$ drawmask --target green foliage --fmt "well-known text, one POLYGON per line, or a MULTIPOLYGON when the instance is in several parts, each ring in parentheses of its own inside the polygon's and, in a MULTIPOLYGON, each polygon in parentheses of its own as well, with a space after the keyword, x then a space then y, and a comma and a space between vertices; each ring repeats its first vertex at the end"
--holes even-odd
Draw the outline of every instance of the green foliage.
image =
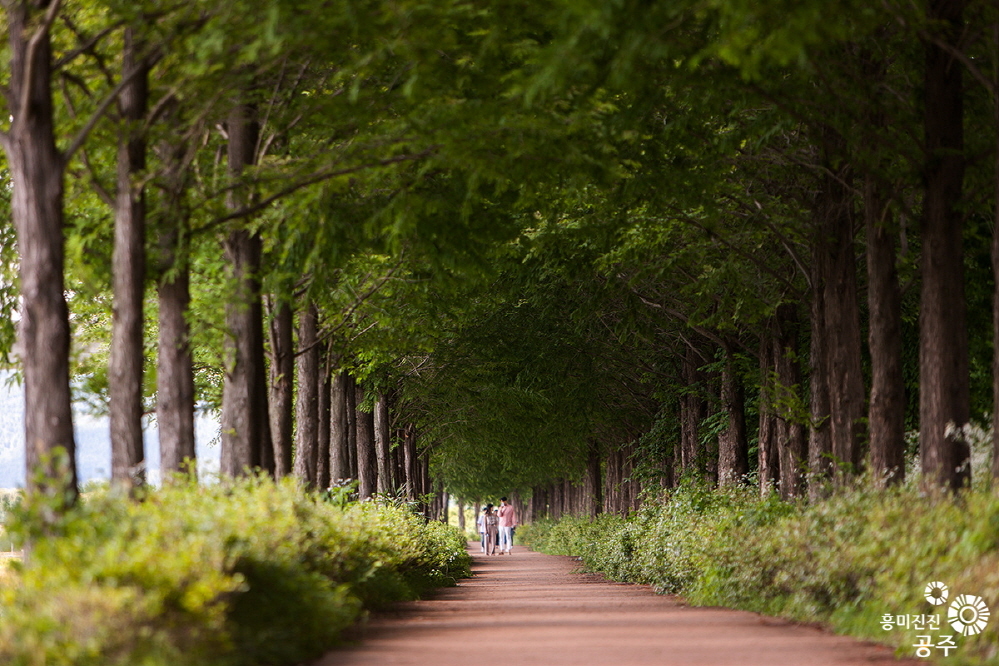
MULTIPOLYGON (((410 599, 433 586, 452 584, 470 570, 461 535, 441 524, 428 524, 406 509, 367 503, 338 507, 301 492, 292 480, 277 484, 257 478, 205 487, 180 483, 145 493, 139 502, 99 490, 61 518, 56 535, 34 540, 28 559, 11 583, 0 587, 4 618, 0 628, 0 654, 4 663, 28 666, 63 664, 293 664, 312 659, 337 641, 342 630, 357 619, 364 608, 375 608, 398 599, 410 599)), ((29 500, 10 525, 17 535, 36 531, 37 518, 29 500)))
MULTIPOLYGON (((654 585, 658 591, 682 594, 692 603, 740 608, 811 622, 822 622, 841 632, 907 647, 915 641, 915 630, 884 631, 878 622, 883 614, 924 614, 941 611, 927 603, 922 594, 928 581, 945 581, 953 594, 980 595, 991 609, 999 607, 999 501, 990 491, 969 491, 957 497, 928 497, 909 487, 880 491, 862 487, 842 492, 814 505, 784 503, 772 495, 760 500, 754 490, 733 489, 713 491, 698 487, 685 487, 660 500, 650 502, 628 519, 604 516, 595 521, 569 517, 556 523, 542 522, 522 531, 525 541, 548 553, 579 556, 588 569, 602 572, 615 579, 654 585)), ((994 618, 979 636, 959 637, 960 655, 970 663, 997 664, 997 625, 994 618)))
POLYGON ((16 235, 10 208, 10 196, 9 175, 4 164, 0 169, 0 370, 10 366, 10 354, 16 338, 16 328, 14 314, 18 305, 18 267, 16 235))

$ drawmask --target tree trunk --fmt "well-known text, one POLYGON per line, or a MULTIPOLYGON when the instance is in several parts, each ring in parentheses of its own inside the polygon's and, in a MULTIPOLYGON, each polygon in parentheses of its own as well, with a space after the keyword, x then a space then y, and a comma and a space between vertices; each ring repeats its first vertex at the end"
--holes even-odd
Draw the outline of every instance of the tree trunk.
POLYGON ((347 427, 347 401, 346 388, 347 380, 345 371, 339 371, 334 376, 331 388, 331 413, 330 417, 331 429, 330 450, 331 448, 330 465, 331 479, 335 482, 345 479, 352 478, 349 461, 347 427))
POLYGON ((344 385, 347 428, 347 449, 350 474, 349 478, 359 480, 357 452, 357 389, 356 382, 352 376, 344 374, 345 381, 344 385))
POLYGON ((108 373, 111 452, 111 479, 114 484, 126 487, 143 485, 145 481, 142 417, 144 412, 143 403, 145 248, 145 196, 143 187, 132 183, 142 182, 142 173, 146 167, 146 144, 143 127, 148 103, 148 64, 140 58, 133 28, 124 30, 122 76, 132 78, 122 89, 117 100, 124 126, 119 137, 112 270, 113 299, 111 341, 108 373))
POLYGON ((724 486, 742 483, 749 471, 748 464, 748 444, 745 417, 745 394, 742 382, 736 370, 734 352, 731 344, 725 344, 725 363, 721 380, 721 398, 722 406, 727 417, 727 426, 719 439, 719 485, 724 486))
POLYGON ((276 478, 276 461, 273 441, 271 436, 268 381, 268 373, 264 340, 264 311, 258 283, 257 295, 251 309, 254 339, 253 346, 255 376, 253 388, 254 392, 254 418, 258 421, 259 435, 259 442, 253 464, 269 475, 272 479, 276 478))
POLYGON ((317 439, 318 443, 317 456, 317 485, 320 490, 325 490, 330 487, 331 475, 331 377, 332 370, 327 353, 327 360, 320 363, 320 371, 318 386, 318 428, 317 439))
POLYGON ((620 514, 620 451, 615 447, 608 453, 605 468, 605 513, 620 514))
POLYGON ((826 131, 824 137, 824 160, 828 173, 824 176, 819 201, 819 236, 817 240, 825 249, 826 271, 823 299, 825 307, 826 343, 830 406, 830 427, 832 454, 839 468, 837 477, 842 480, 859 471, 863 461, 865 399, 861 360, 862 350, 856 277, 856 255, 854 247, 853 195, 850 186, 852 176, 850 167, 843 158, 845 147, 842 137, 831 131, 826 131))
POLYGON ((50 478, 64 476, 69 488, 63 496, 68 504, 76 500, 77 478, 69 377, 69 321, 64 295, 63 178, 66 161, 55 145, 51 81, 52 73, 50 33, 42 18, 50 2, 8 3, 7 11, 9 47, 10 98, 24 102, 13 110, 9 133, 2 138, 13 185, 12 206, 20 257, 20 315, 18 338, 24 375, 27 489, 37 491, 35 472, 41 470, 50 478), (54 458, 60 448, 67 454, 62 464, 54 458))
POLYGON ((362 411, 359 406, 364 401, 364 389, 358 386, 356 390, 357 448, 359 491, 361 499, 370 498, 378 489, 378 476, 377 457, 375 449, 374 417, 373 413, 362 411))
POLYGON ((409 499, 416 499, 419 493, 418 488, 418 479, 416 441, 416 430, 411 424, 407 429, 405 437, 403 441, 403 452, 405 475, 406 494, 409 499))
MULTIPOLYGON (((995 140, 994 151, 994 224, 991 251, 992 266, 994 282, 993 301, 993 352, 992 381, 993 389, 992 440, 993 459, 992 464, 993 486, 999 485, 999 67, 995 67, 993 85, 993 104, 995 140)), ((994 26, 993 43, 999 43, 999 22, 994 26)))
MULTIPOLYGON (((947 437, 946 428, 949 422, 962 427, 969 419, 969 378, 963 267, 963 217, 959 207, 962 195, 964 170, 962 65, 945 49, 928 41, 926 48, 924 132, 927 161, 924 173, 925 187, 922 226, 922 280, 920 324, 920 451, 923 476, 925 485, 958 489, 970 481, 969 446, 960 435, 947 437)), ((964 0, 932 0, 929 4, 929 18, 940 22, 944 27, 943 39, 954 46, 962 31, 964 0)))
POLYGON ((820 243, 813 241, 812 248, 810 322, 811 333, 810 337, 809 366, 810 395, 809 412, 810 416, 808 454, 810 478, 809 495, 812 500, 818 500, 822 494, 827 481, 832 479, 833 467, 829 407, 829 368, 827 362, 827 329, 825 321, 825 305, 824 300, 826 268, 826 259, 824 250, 820 243))
POLYGON ((186 187, 185 146, 164 142, 162 146, 168 217, 162 221, 159 239, 158 324, 157 394, 156 402, 161 474, 165 480, 170 473, 183 472, 197 474, 194 422, 195 400, 193 362, 190 346, 190 330, 186 317, 190 302, 190 264, 184 240, 188 219, 181 205, 186 187))
POLYGON ((625 451, 623 466, 623 474, 626 478, 626 482, 625 486, 627 493, 625 504, 625 510, 626 514, 632 511, 637 511, 640 507, 641 484, 637 477, 634 475, 635 465, 634 457, 635 451, 634 445, 629 445, 625 451))
POLYGON ((397 493, 401 490, 404 490, 406 479, 404 455, 402 443, 405 437, 405 433, 404 429, 395 428, 393 432, 393 441, 397 442, 396 446, 390 448, 390 453, 393 476, 393 488, 397 493))
MULTIPOLYGON (((777 421, 777 436, 781 498, 788 499, 801 495, 805 489, 807 453, 807 443, 803 424, 799 420, 798 414, 785 412, 779 415, 777 421)), ((801 372, 797 361, 798 319, 796 308, 793 304, 783 304, 777 308, 774 358, 777 383, 776 390, 782 398, 780 402, 784 405, 798 404, 801 381, 801 372)))
POLYGON ((681 399, 681 468, 684 475, 692 475, 702 479, 705 473, 704 457, 699 437, 699 427, 707 409, 700 394, 702 375, 699 369, 699 357, 695 349, 688 346, 683 362, 682 377, 685 392, 681 399))
POLYGON ((603 487, 601 471, 601 454, 599 442, 592 438, 588 441, 587 454, 587 472, 584 496, 586 504, 586 513, 591 518, 595 518, 602 512, 603 504, 603 487))
POLYGON ((760 338, 759 354, 761 379, 759 405, 758 458, 758 476, 761 495, 766 495, 775 487, 779 479, 779 460, 776 416, 774 410, 774 379, 776 375, 773 336, 775 325, 772 320, 766 324, 760 338))
POLYGON ((275 466, 275 477, 281 478, 292 473, 294 390, 294 370, 295 366, 293 328, 293 312, 289 302, 282 300, 277 306, 277 312, 272 314, 270 325, 270 392, 269 411, 275 466))
MULTIPOLYGON (((234 228, 225 244, 225 253, 236 289, 226 306, 225 368, 221 415, 221 451, 220 470, 223 475, 236 476, 247 473, 260 462, 264 426, 268 427, 267 412, 259 413, 261 394, 265 394, 266 388, 257 384, 263 374, 257 366, 262 359, 262 328, 258 277, 262 249, 260 237, 243 228, 234 228)), ((235 183, 246 167, 254 165, 258 131, 254 110, 245 104, 237 104, 228 117, 228 155, 230 176, 235 183)), ((229 196, 228 207, 234 211, 242 208, 245 199, 234 189, 229 196)))
POLYGON ((376 400, 374 415, 374 431, 377 466, 378 473, 377 488, 379 493, 388 493, 393 491, 390 446, 391 446, 388 399, 384 394, 379 393, 376 400))
POLYGON ((868 281, 869 331, 868 335, 872 375, 869 410, 869 430, 872 473, 876 484, 898 483, 904 480, 904 408, 904 381, 902 370, 901 295, 895 265, 896 261, 894 238, 884 218, 888 210, 878 191, 878 184, 871 174, 865 178, 864 200, 868 281))
POLYGON ((159 314, 159 334, 157 380, 157 419, 159 436, 161 473, 164 479, 171 472, 196 473, 195 455, 194 412, 195 405, 193 363, 190 347, 190 333, 186 315, 190 301, 188 259, 178 247, 178 226, 184 223, 178 220, 177 225, 163 230, 160 239, 163 261, 162 275, 158 288, 159 314))
POLYGON ((423 498, 421 501, 424 507, 424 514, 426 518, 430 519, 429 508, 425 498, 431 494, 433 490, 429 473, 429 450, 424 450, 419 457, 420 487, 421 488, 419 496, 423 498))
POLYGON ((294 468, 294 474, 309 489, 315 488, 317 478, 318 416, 319 350, 317 344, 318 311, 314 305, 310 304, 299 314, 299 327, 297 361, 298 390, 296 400, 296 426, 294 468))

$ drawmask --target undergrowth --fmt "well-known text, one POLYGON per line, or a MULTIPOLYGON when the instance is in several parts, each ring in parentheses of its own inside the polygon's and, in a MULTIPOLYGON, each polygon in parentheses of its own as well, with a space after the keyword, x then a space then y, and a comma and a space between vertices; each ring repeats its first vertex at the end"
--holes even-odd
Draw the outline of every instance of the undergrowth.
MULTIPOLYGON (((775 497, 759 498, 755 489, 712 490, 687 485, 660 499, 647 501, 641 510, 626 518, 605 515, 593 520, 572 517, 536 523, 520 530, 524 540, 545 553, 579 556, 587 569, 601 572, 613 579, 653 585, 659 592, 681 594, 692 604, 740 608, 810 622, 820 622, 837 631, 894 645, 901 654, 913 655, 918 635, 953 635, 958 648, 949 652, 946 664, 999 664, 999 498, 986 490, 969 491, 956 496, 925 497, 912 487, 883 490, 856 487, 812 504, 783 502, 775 497), (980 596, 992 614, 982 634, 963 636, 948 623, 948 605, 931 605, 923 594, 928 583, 938 581, 947 584, 951 604, 962 594, 980 596), (881 620, 888 614, 896 617, 940 614, 942 622, 937 632, 894 625, 885 631, 881 620)), ((938 648, 932 656, 944 656, 938 648)))
POLYGON ((182 483, 147 491, 136 502, 106 491, 92 493, 64 516, 55 518, 42 502, 26 502, 15 510, 8 526, 12 533, 33 543, 26 563, 0 584, 0 663, 16 666, 97 665, 164 666, 168 664, 237 666, 295 664, 315 657, 336 643, 343 630, 369 610, 400 599, 410 599, 433 587, 452 584, 470 572, 462 534, 440 523, 428 523, 407 508, 368 502, 338 506, 302 492, 291 479, 281 483, 255 478, 209 486, 182 483))

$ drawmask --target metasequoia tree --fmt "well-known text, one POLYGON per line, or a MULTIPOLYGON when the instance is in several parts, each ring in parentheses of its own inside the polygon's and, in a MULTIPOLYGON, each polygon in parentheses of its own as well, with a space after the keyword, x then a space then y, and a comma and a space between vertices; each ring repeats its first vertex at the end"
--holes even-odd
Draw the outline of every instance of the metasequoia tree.
POLYGON ((53 478, 61 474, 54 455, 58 449, 65 451, 69 486, 74 494, 76 487, 75 445, 69 384, 69 322, 64 293, 63 180, 67 162, 80 140, 74 141, 65 152, 57 149, 52 86, 53 67, 51 30, 61 8, 58 0, 38 3, 14 1, 4 3, 10 52, 10 83, 4 93, 12 123, 0 136, 12 182, 12 212, 17 232, 20 266, 21 309, 18 335, 25 388, 25 440, 29 487, 34 488, 35 471, 39 468, 53 478))
POLYGON ((119 140, 117 194, 114 218, 114 246, 112 264, 114 298, 109 368, 109 405, 112 458, 112 481, 121 484, 141 484, 144 480, 144 453, 142 427, 143 405, 143 374, 144 356, 143 339, 145 279, 146 206, 143 182, 146 165, 146 141, 142 124, 146 119, 149 96, 148 83, 150 64, 141 39, 133 28, 125 28, 122 60, 122 80, 126 82, 119 95, 118 105, 124 127, 119 140))
POLYGON ((964 144, 963 70, 949 46, 954 47, 962 32, 965 0, 930 0, 928 18, 942 24, 941 44, 931 42, 925 43, 925 97, 924 101, 925 187, 921 225, 922 238, 920 324, 920 456, 925 483, 957 490, 970 480, 969 447, 961 434, 947 434, 947 424, 962 426, 969 420, 969 383, 963 250, 963 214, 960 210, 965 167, 964 144))
MULTIPOLYGON (((221 472, 232 477, 244 474, 261 464, 265 438, 269 444, 268 409, 262 409, 266 403, 266 386, 259 382, 263 375, 262 309, 259 282, 261 254, 261 238, 241 225, 235 225, 223 244, 234 287, 233 297, 226 307, 225 370, 221 418, 221 472)), ((255 107, 243 99, 234 102, 227 118, 228 169, 233 185, 228 201, 229 209, 238 212, 244 208, 248 200, 247 193, 237 187, 241 174, 255 163, 259 128, 255 107)))

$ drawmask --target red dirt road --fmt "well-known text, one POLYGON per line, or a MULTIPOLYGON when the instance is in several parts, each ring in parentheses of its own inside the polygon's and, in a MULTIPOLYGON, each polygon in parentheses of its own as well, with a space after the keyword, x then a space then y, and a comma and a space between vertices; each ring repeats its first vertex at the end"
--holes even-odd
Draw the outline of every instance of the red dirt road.
POLYGON ((513 556, 486 556, 479 553, 478 544, 472 544, 474 576, 456 587, 440 591, 432 599, 400 604, 394 611, 377 615, 359 633, 358 645, 329 653, 315 666, 470 666, 500 664, 515 666, 671 666, 849 666, 897 663, 889 649, 747 612, 722 609, 686 607, 674 597, 655 595, 648 587, 607 582, 599 576, 577 573, 579 564, 569 558, 549 556, 516 547, 513 556))

